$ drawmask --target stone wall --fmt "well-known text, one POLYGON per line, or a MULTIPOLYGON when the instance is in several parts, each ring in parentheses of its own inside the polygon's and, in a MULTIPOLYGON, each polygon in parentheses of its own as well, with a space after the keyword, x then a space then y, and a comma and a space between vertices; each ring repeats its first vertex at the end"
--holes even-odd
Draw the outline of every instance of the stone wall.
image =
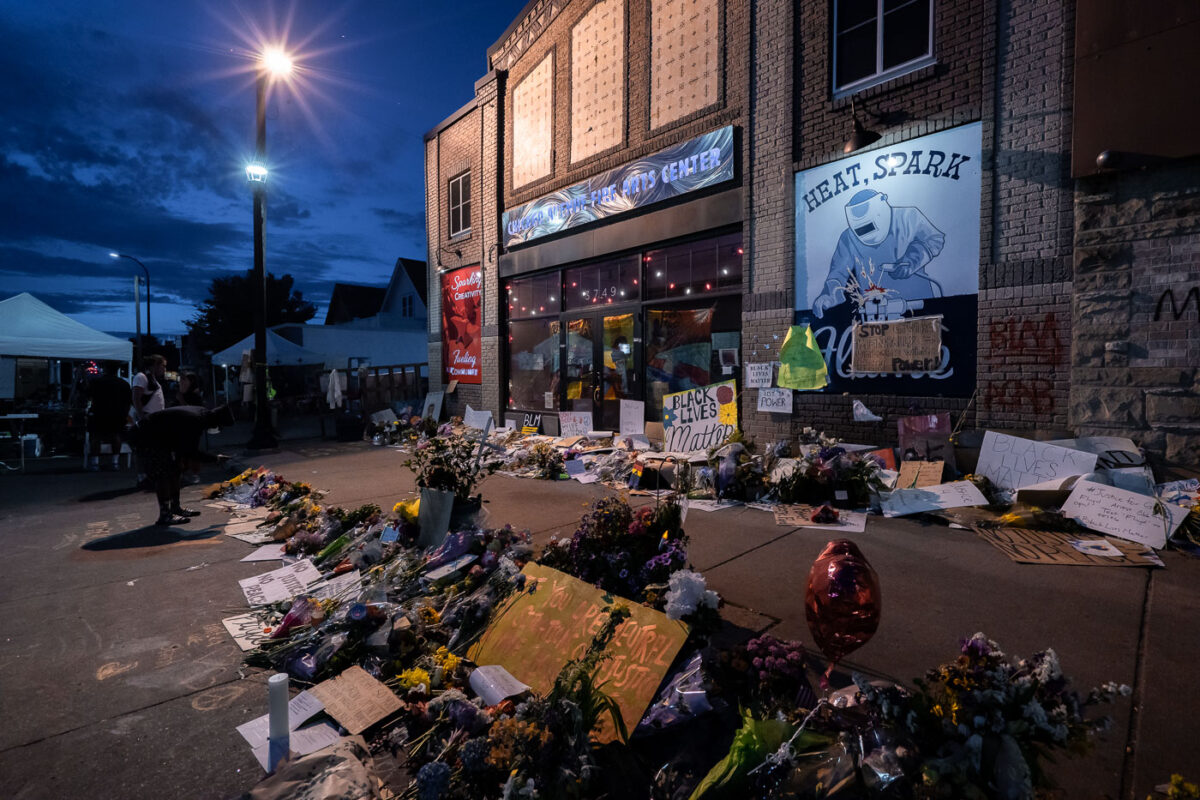
POLYGON ((1082 434, 1129 436, 1152 453, 1174 462, 1200 466, 1200 158, 1146 169, 1083 178, 1078 181, 1076 195, 1071 407, 1071 424, 1082 434))

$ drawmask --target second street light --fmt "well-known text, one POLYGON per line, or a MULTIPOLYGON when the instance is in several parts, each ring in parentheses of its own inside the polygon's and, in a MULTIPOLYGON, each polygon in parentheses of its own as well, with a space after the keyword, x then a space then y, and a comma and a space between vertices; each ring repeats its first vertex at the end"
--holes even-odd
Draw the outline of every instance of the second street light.
POLYGON ((267 387, 266 287, 265 254, 265 205, 267 169, 265 165, 266 133, 266 107, 268 84, 271 80, 284 77, 291 72, 292 62, 280 49, 266 49, 257 65, 256 86, 256 160, 246 168, 247 179, 253 185, 254 291, 254 363, 255 427, 246 448, 252 450, 271 449, 277 447, 277 438, 271 420, 267 387))
MULTIPOLYGON (((109 252, 110 257, 116 259, 124 258, 132 261, 138 265, 144 272, 146 292, 146 339, 152 339, 150 311, 151 306, 150 287, 150 280, 148 268, 139 259, 127 254, 115 252, 109 252)), ((143 355, 144 348, 139 331, 138 339, 139 361, 141 355, 143 355)))

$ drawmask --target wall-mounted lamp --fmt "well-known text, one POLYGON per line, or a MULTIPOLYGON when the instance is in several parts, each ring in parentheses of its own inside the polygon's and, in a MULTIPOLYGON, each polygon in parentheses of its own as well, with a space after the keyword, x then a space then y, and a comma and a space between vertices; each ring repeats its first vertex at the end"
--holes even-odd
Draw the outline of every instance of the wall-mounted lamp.
POLYGON ((853 128, 851 137, 844 143, 843 152, 847 154, 866 147, 880 140, 882 135, 872 130, 865 129, 857 117, 855 102, 853 98, 851 103, 853 128))

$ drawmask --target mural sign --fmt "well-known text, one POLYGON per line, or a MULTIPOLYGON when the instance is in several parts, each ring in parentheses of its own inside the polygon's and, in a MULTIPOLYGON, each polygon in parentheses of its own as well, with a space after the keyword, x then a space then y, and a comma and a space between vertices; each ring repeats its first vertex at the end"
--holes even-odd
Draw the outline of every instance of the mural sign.
POLYGON ((975 386, 976 320, 980 240, 981 124, 974 123, 850 157, 796 174, 796 323, 810 325, 828 364, 830 390, 841 392, 970 396, 975 386), (854 326, 941 315, 941 355, 926 369, 913 369, 912 353, 879 353, 872 359, 877 365, 895 358, 909 368, 872 372, 854 371, 854 326))
POLYGON ((731 380, 702 387, 665 395, 663 399, 663 420, 665 440, 664 450, 668 452, 688 452, 708 449, 722 444, 738 427, 736 382, 731 380))
POLYGON ((444 273, 442 277, 442 346, 444 372, 446 381, 456 380, 463 384, 480 384, 481 285, 482 275, 480 267, 476 265, 444 273))

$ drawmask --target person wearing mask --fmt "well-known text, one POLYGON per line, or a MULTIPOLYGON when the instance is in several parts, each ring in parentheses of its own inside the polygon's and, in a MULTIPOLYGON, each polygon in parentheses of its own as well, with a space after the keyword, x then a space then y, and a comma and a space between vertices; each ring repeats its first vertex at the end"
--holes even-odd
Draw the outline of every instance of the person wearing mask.
POLYGON ((181 474, 185 463, 197 461, 220 461, 223 457, 211 455, 199 449, 200 436, 207 430, 214 427, 226 427, 234 423, 233 414, 226 405, 212 410, 197 406, 177 406, 148 415, 139 421, 131 434, 141 454, 158 501, 159 514, 155 524, 159 526, 183 524, 201 512, 182 507, 180 499, 181 474))
POLYGON ((122 436, 129 418, 129 412, 132 401, 132 392, 129 384, 118 375, 118 364, 111 362, 105 364, 103 374, 91 381, 87 388, 90 404, 87 422, 91 454, 88 469, 94 471, 100 468, 99 460, 103 444, 109 443, 113 468, 117 468, 122 444, 122 436))

